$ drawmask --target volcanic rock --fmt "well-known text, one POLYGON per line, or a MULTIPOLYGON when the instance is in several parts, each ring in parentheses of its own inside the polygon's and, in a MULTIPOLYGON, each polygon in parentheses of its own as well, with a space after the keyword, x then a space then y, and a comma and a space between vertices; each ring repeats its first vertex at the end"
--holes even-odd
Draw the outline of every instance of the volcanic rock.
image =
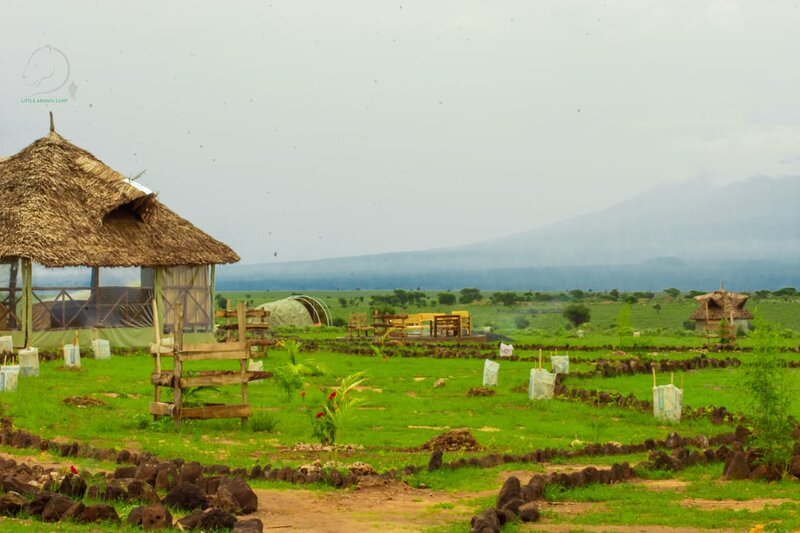
POLYGON ((241 520, 236 522, 232 530, 232 533, 263 533, 263 524, 261 520, 257 518, 253 518, 246 520, 241 520))
POLYGON ((138 506, 131 510, 127 517, 126 522, 128 525, 136 527, 137 526, 141 526, 143 514, 144 506, 138 506))
POLYGON ((28 514, 34 516, 41 516, 42 512, 49 501, 55 494, 48 491, 43 491, 39 493, 25 506, 24 511, 28 514))
POLYGON ((163 501, 164 504, 178 509, 187 510, 202 509, 208 506, 208 502, 205 494, 201 488, 192 483, 186 482, 180 484, 168 493, 163 501))
POLYGON ((443 452, 440 448, 433 451, 428 464, 428 471, 434 471, 439 469, 442 467, 443 457, 443 452))
POLYGON ((88 505, 80 516, 79 521, 85 523, 90 523, 102 521, 107 521, 120 522, 119 516, 114 508, 108 504, 100 503, 88 505))
POLYGON ((540 513, 536 504, 532 502, 520 506, 519 511, 519 515, 520 519, 524 522, 537 522, 540 518, 540 513))
POLYGON ((198 479, 202 476, 203 470, 202 466, 197 462, 192 462, 186 463, 181 467, 177 483, 196 483, 198 479))
POLYGON ((470 526, 471 524, 470 533, 500 533, 500 523, 494 508, 491 508, 471 518, 470 526))
POLYGON ((51 497, 43 509, 41 516, 41 519, 46 522, 57 522, 75 502, 70 498, 60 494, 56 494, 51 497))
POLYGON ((742 451, 733 450, 726 459, 726 467, 723 476, 729 480, 736 480, 749 479, 750 475, 750 470, 747 461, 746 455, 742 451))
POLYGON ((9 516, 13 516, 20 512, 20 510, 29 502, 20 495, 14 492, 9 492, 0 497, 0 515, 9 516))
POLYGON ((73 520, 78 520, 86 508, 85 504, 80 501, 74 501, 72 505, 68 508, 61 518, 62 521, 73 520))
POLYGON ((513 499, 521 498, 521 485, 519 479, 515 476, 510 476, 503 484, 498 495, 496 506, 498 509, 502 509, 507 503, 513 499))
POLYGON ((172 463, 162 463, 158 465, 154 486, 158 490, 170 490, 174 488, 178 479, 178 472, 176 466, 172 463))
POLYGON ((70 473, 65 476, 57 490, 58 493, 72 498, 82 499, 85 494, 87 489, 87 484, 81 477, 70 473))
POLYGON ((168 510, 162 505, 157 504, 148 506, 142 508, 141 523, 144 530, 154 530, 168 528, 172 528, 172 516, 168 510))

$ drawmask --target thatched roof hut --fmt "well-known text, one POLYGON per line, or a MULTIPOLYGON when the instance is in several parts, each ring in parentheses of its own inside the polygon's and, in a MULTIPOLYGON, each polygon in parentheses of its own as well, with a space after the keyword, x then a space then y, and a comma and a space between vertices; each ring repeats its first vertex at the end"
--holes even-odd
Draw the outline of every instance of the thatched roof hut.
POLYGON ((85 150, 74 145, 55 132, 51 117, 50 133, 12 156, 0 158, 0 334, 12 334, 16 344, 57 345, 73 337, 75 330, 87 332, 82 339, 104 337, 121 346, 147 345, 152 337, 153 302, 167 330, 172 322, 172 308, 177 303, 184 304, 185 322, 190 331, 210 335, 213 327, 214 265, 237 262, 239 258, 230 247, 214 239, 163 205, 153 192, 117 172, 85 150), (56 286, 33 279, 33 263, 47 268, 90 267, 91 273, 80 286, 70 283, 56 286), (104 286, 100 280, 101 270, 113 267, 137 267, 135 282, 120 286, 104 286))
POLYGON ((25 257, 48 267, 83 266, 158 266, 221 264, 237 262, 239 258, 231 248, 211 237, 163 205, 154 194, 109 167, 88 152, 74 145, 52 130, 47 136, 36 141, 15 155, 0 160, 0 257, 25 257))
POLYGON ((729 324, 733 324, 737 321, 753 319, 753 315, 747 310, 744 307, 749 297, 747 294, 742 294, 726 291, 724 288, 716 291, 694 297, 699 303, 698 307, 691 316, 691 319, 703 324, 706 329, 716 329, 724 318, 729 324))

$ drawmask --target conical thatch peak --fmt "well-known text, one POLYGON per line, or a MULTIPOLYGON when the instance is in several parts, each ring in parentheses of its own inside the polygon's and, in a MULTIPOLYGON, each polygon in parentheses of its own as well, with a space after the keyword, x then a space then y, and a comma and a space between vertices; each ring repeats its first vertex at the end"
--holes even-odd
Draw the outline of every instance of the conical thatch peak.
POLYGON ((48 267, 77 266, 156 266, 229 263, 238 261, 238 256, 226 245, 212 238, 161 204, 153 193, 131 184, 126 177, 104 164, 90 153, 74 145, 59 135, 53 128, 46 137, 37 140, 15 155, 0 159, 0 257, 14 256, 27 257, 48 267))

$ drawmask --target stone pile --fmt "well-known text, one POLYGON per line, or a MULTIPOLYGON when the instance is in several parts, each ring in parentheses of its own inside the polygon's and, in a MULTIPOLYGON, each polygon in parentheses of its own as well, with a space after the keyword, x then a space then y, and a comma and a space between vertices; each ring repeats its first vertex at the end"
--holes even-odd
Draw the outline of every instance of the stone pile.
POLYGON ((168 508, 191 513, 177 521, 176 525, 185 529, 231 529, 250 532, 261 531, 261 521, 256 519, 243 521, 240 527, 236 515, 252 514, 259 508, 256 494, 242 477, 233 475, 228 467, 218 465, 203 467, 198 463, 177 460, 162 462, 152 459, 135 466, 121 466, 109 474, 69 473, 65 475, 57 470, 36 465, 19 464, 12 459, 0 459, 0 515, 13 516, 22 513, 46 522, 73 521, 80 523, 109 522, 120 523, 120 518, 112 504, 120 502, 145 504, 133 509, 126 519, 129 525, 142 527, 147 530, 173 527, 173 518, 168 508), (103 502, 84 505, 84 498, 103 502), (159 491, 167 491, 163 498, 159 496, 159 491))

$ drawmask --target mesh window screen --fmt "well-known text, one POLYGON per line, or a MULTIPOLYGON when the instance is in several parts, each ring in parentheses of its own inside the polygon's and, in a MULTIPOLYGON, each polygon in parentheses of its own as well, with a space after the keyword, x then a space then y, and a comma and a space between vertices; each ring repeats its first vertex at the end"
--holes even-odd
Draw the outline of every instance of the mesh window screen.
POLYGON ((22 304, 22 290, 20 262, 18 258, 5 258, 0 261, 0 330, 5 331, 21 330, 22 304))
POLYGON ((143 283, 147 276, 147 269, 131 268, 102 268, 94 271, 90 267, 50 269, 37 265, 33 271, 33 331, 43 331, 73 329, 127 327, 147 327, 153 324, 151 303, 154 292, 152 281, 143 283))
POLYGON ((182 303, 184 311, 184 330, 193 332, 212 331, 213 325, 213 313, 211 303, 211 291, 210 268, 207 264, 199 266, 187 266, 167 267, 162 270, 162 279, 161 288, 164 311, 164 323, 165 331, 172 331, 175 318, 174 313, 175 304, 182 303))

